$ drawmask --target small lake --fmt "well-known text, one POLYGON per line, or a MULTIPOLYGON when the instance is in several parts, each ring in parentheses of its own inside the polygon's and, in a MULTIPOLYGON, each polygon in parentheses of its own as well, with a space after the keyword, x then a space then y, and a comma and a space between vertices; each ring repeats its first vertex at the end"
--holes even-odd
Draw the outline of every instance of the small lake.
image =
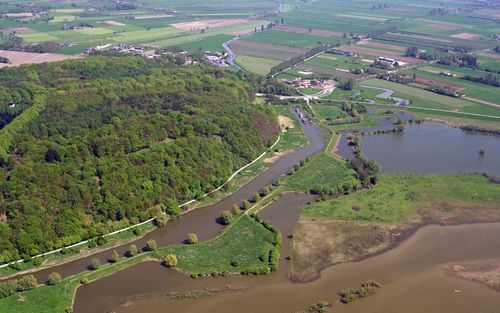
POLYGON ((369 159, 375 160, 381 164, 383 172, 420 173, 482 172, 487 172, 492 175, 500 176, 500 136, 478 132, 466 131, 436 122, 426 122, 419 124, 408 124, 402 133, 389 133, 377 135, 363 135, 361 142, 361 149, 369 159), (485 150, 484 156, 479 153, 480 148, 485 150))

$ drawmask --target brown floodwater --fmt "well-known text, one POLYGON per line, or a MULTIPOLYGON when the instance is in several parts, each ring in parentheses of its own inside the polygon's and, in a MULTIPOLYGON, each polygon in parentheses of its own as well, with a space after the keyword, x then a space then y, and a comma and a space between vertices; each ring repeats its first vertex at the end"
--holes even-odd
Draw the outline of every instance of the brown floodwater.
MULTIPOLYGON (((294 312, 306 309, 311 304, 321 300, 336 301, 338 290, 357 286, 364 280, 375 279, 383 285, 377 294, 348 305, 335 304, 335 312, 454 312, 466 312, 497 313, 500 309, 500 294, 480 284, 464 280, 453 275, 449 270, 452 265, 471 261, 500 259, 500 223, 452 226, 427 226, 392 250, 382 254, 362 261, 337 265, 323 271, 320 279, 309 283, 292 283, 284 273, 286 269, 285 251, 282 255, 280 271, 267 276, 249 277, 234 275, 227 277, 192 279, 173 270, 167 270, 155 262, 144 263, 82 287, 78 289, 75 301, 75 312, 115 312, 120 313, 159 312, 294 312), (237 290, 218 293, 210 297, 195 299, 168 299, 164 294, 174 291, 181 292, 208 289, 222 289, 230 287, 237 290)), ((267 208, 269 216, 278 216, 280 211, 290 209, 287 204, 291 201, 306 201, 297 195, 287 195, 283 203, 277 202, 267 208)), ((289 222, 284 226, 289 227, 294 223, 289 222)))
POLYGON ((133 303, 133 298, 138 295, 142 296, 146 295, 154 300, 157 296, 163 299, 163 294, 169 292, 180 292, 201 290, 205 288, 216 289, 224 289, 228 286, 235 288, 256 288, 264 284, 272 284, 288 281, 288 269, 289 261, 285 259, 290 253, 291 240, 286 236, 292 233, 298 220, 300 207, 313 200, 315 196, 295 193, 287 193, 277 201, 270 204, 260 215, 264 219, 280 229, 283 235, 280 264, 280 270, 269 275, 259 277, 236 275, 214 278, 208 277, 193 279, 174 270, 168 270, 155 261, 146 262, 127 269, 84 286, 79 287, 76 294, 74 306, 74 313, 108 312, 118 303, 133 303))
MULTIPOLYGON (((158 246, 162 246, 182 243, 186 238, 187 234, 192 232, 197 234, 200 240, 206 240, 214 237, 221 231, 222 226, 216 221, 222 211, 231 209, 234 203, 239 204, 244 200, 252 198, 254 193, 262 189, 264 186, 269 185, 278 178, 284 175, 296 164, 308 157, 322 150, 324 146, 324 133, 320 128, 313 124, 309 124, 300 123, 308 139, 308 145, 282 157, 275 162, 265 171, 238 190, 229 196, 215 204, 194 210, 185 214, 177 220, 168 223, 165 227, 159 228, 147 234, 142 238, 133 242, 140 248, 145 246, 147 241, 151 239, 156 240, 158 246)), ((53 272, 58 272, 63 277, 67 277, 89 269, 92 258, 97 257, 103 263, 109 259, 113 250, 117 250, 121 255, 125 255, 131 242, 123 245, 103 251, 99 253, 50 268, 40 270, 34 273, 39 282, 46 282, 49 274, 53 272)))

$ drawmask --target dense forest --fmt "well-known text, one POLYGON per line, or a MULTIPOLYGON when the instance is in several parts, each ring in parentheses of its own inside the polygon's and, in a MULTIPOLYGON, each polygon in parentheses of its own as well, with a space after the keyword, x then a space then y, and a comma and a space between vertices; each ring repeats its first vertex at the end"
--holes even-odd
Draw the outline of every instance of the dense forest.
POLYGON ((0 121, 4 127, 0 130, 0 232, 1 262, 36 254, 108 232, 151 217, 158 213, 159 204, 195 198, 219 185, 236 169, 253 159, 275 140, 279 130, 274 113, 270 108, 251 104, 253 88, 241 75, 207 66, 175 67, 171 59, 150 60, 129 56, 91 56, 83 59, 5 69, 0 71, 0 121))

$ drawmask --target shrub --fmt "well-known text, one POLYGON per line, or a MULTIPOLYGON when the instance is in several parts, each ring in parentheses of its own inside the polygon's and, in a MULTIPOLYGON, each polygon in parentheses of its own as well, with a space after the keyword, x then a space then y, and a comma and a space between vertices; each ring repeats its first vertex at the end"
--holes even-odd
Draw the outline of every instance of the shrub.
POLYGON ((114 250, 111 255, 110 261, 113 263, 118 262, 120 258, 120 257, 119 253, 115 250, 114 250))
POLYGON ((109 240, 105 237, 101 236, 97 238, 97 242, 96 242, 98 246, 100 246, 105 245, 108 241, 109 240))
POLYGON ((230 211, 225 211, 221 213, 220 220, 223 225, 228 225, 232 222, 233 216, 230 211))
POLYGON ((41 257, 36 257, 38 258, 34 258, 32 263, 33 265, 33 266, 37 267, 41 265, 42 265, 43 261, 43 258, 41 257))
POLYGON ((61 275, 55 271, 48 276, 48 284, 51 285, 55 285, 61 281, 61 275))
POLYGON ((232 206, 231 213, 234 215, 238 215, 240 212, 240 208, 237 204, 233 204, 232 206))
POLYGON ((242 271, 241 270, 241 274, 246 275, 265 275, 270 273, 271 271, 269 267, 265 266, 261 267, 250 267, 242 271))
POLYGON ((92 260, 91 264, 91 268, 92 270, 96 270, 101 267, 102 263, 101 262, 98 258, 94 257, 92 260))
POLYGON ((83 277, 80 281, 80 283, 85 285, 86 284, 88 283, 88 279, 85 277, 83 277))
POLYGON ((161 227, 165 226, 167 224, 168 220, 167 216, 164 214, 162 214, 155 217, 154 222, 156 226, 161 227))
POLYGON ((249 201, 248 200, 244 200, 242 204, 242 208, 245 210, 247 210, 251 208, 251 205, 249 201))
POLYGON ((177 259, 176 255, 172 254, 168 254, 165 259, 164 262, 165 266, 172 268, 176 266, 177 264, 177 259))
POLYGON ((135 244, 131 244, 128 251, 127 255, 131 257, 132 256, 133 256, 137 255, 138 251, 138 249, 136 245, 135 244))
POLYGON ((139 227, 137 227, 133 229, 133 234, 136 236, 142 236, 144 234, 143 230, 139 227))
POLYGON ((259 193, 257 192, 255 192, 253 198, 253 202, 256 203, 261 199, 259 198, 261 198, 259 193))
POLYGON ((37 279, 32 275, 25 275, 18 279, 17 280, 17 291, 24 291, 32 289, 36 287, 37 285, 37 279))
POLYGON ((156 250, 157 246, 157 244, 155 240, 152 239, 147 241, 146 246, 149 251, 153 251, 156 250))
POLYGON ((199 241, 197 235, 193 233, 189 233, 191 234, 188 234, 187 238, 187 242, 190 244, 194 244, 198 242, 199 241))
POLYGON ((8 281, 0 283, 0 298, 3 298, 11 295, 17 292, 17 286, 18 288, 17 280, 8 280, 8 281))

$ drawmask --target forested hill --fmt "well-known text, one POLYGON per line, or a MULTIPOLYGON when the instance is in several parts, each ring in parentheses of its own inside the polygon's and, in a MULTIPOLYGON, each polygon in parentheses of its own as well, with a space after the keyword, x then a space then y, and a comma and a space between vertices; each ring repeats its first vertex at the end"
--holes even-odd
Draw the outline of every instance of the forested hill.
POLYGON ((0 132, 1 165, 0 190, 0 262, 35 254, 102 234, 154 216, 164 204, 194 198, 220 185, 232 172, 257 156, 278 137, 279 128, 270 109, 251 104, 252 87, 234 73, 204 66, 175 67, 169 59, 153 61, 138 57, 94 56, 83 59, 0 70, 0 95, 2 111, 16 110, 15 119, 5 120, 6 125, 0 132))

